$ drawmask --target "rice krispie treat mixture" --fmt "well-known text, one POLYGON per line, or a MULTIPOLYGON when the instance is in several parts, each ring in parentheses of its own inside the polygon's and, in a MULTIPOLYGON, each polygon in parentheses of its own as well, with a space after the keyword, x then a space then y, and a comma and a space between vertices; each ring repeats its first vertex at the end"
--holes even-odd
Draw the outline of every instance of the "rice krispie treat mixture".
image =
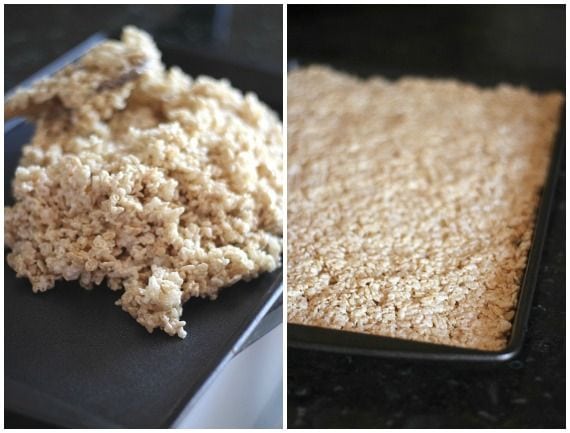
POLYGON ((181 305, 193 296, 215 298, 221 288, 275 269, 279 265, 282 248, 282 127, 278 117, 252 94, 244 95, 226 82, 203 77, 193 80, 177 68, 165 69, 151 37, 135 28, 125 28, 121 41, 106 41, 52 77, 19 91, 5 105, 5 117, 24 115, 36 123, 36 133, 25 149, 13 183, 15 205, 5 209, 5 240, 11 250, 7 261, 19 276, 29 278, 35 292, 49 290, 59 279, 76 280, 87 289, 105 281, 112 290, 123 290, 117 303, 150 332, 158 327, 170 335, 186 336, 181 305))
POLYGON ((488 90, 455 81, 406 78, 393 82, 380 78, 363 80, 322 67, 310 67, 292 72, 288 78, 288 318, 289 322, 486 350, 501 350, 507 343, 531 240, 536 210, 549 162, 551 146, 556 132, 562 98, 558 93, 539 95, 522 88, 503 85, 488 90))

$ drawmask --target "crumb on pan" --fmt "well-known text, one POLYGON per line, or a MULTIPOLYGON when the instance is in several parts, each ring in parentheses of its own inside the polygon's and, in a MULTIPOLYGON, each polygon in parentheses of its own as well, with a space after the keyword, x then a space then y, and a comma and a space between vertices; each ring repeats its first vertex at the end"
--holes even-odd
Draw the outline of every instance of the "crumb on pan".
POLYGON ((125 28, 121 41, 105 41, 82 58, 53 76, 17 92, 5 105, 5 117, 26 116, 36 123, 36 132, 30 144, 26 145, 12 185, 16 204, 5 209, 5 241, 11 249, 7 261, 19 276, 30 279, 35 293, 49 290, 58 279, 75 280, 88 289, 105 281, 111 289, 124 291, 117 303, 150 332, 158 327, 170 335, 186 336, 185 322, 180 320, 183 303, 193 296, 215 298, 221 288, 279 267, 282 248, 282 128, 278 117, 252 94, 243 94, 225 81, 202 76, 194 80, 177 68, 165 69, 160 60, 160 54, 149 35, 132 27, 125 28))
POLYGON ((504 84, 489 90, 452 80, 432 80, 408 77, 391 82, 380 77, 363 80, 318 65, 293 71, 288 78, 288 289, 288 322, 487 350, 499 350, 506 347, 533 232, 535 213, 549 162, 551 145, 556 133, 562 99, 560 93, 538 94, 504 84))

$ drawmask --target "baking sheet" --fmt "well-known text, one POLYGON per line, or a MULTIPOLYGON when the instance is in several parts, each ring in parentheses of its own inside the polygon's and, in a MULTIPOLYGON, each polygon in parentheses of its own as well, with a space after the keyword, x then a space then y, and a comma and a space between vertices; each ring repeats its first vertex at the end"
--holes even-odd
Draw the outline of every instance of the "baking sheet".
MULTIPOLYGON (((390 358, 457 361, 498 362, 510 360, 518 354, 522 347, 538 275, 543 246, 547 232, 551 207, 553 202, 560 165, 565 144, 565 110, 562 109, 560 127, 553 147, 548 175, 542 193, 537 213, 535 229, 527 263, 519 294, 518 302, 510 338, 505 349, 493 352, 427 343, 382 336, 289 323, 287 327, 287 338, 288 346, 296 348, 319 350, 347 354, 366 355, 390 358)), ((475 77, 455 77, 487 86, 494 83, 487 75, 475 77)), ((372 75, 380 75, 394 79, 405 74, 401 71, 387 70, 378 70, 372 75)), ((293 58, 288 61, 289 70, 313 62, 293 58)), ((544 83, 540 82, 532 88, 545 89, 544 83)), ((357 73, 361 71, 348 68, 349 72, 357 73)), ((369 72, 360 75, 367 76, 369 72)))
MULTIPOLYGON (((42 294, 33 295, 29 281, 17 277, 4 260, 5 338, 5 408, 42 421, 66 427, 168 427, 187 404, 192 405, 221 368, 243 347, 259 322, 282 295, 282 269, 246 283, 239 283, 222 291, 216 302, 194 299, 185 304, 183 318, 187 323, 188 336, 184 341, 157 331, 150 334, 113 303, 120 295, 103 286, 87 291, 72 282, 59 282, 54 289, 42 294)), ((282 112, 282 79, 280 75, 225 62, 171 47, 160 46, 166 65, 176 64, 192 76, 200 74, 229 78, 233 85, 241 89, 254 91, 277 112, 282 112)), ((33 132, 33 126, 18 120, 5 123, 5 196, 7 205, 12 204, 10 185, 24 144, 28 141, 33 132)), ((35 78, 51 73, 75 59, 105 35, 99 33, 37 74, 35 78)))

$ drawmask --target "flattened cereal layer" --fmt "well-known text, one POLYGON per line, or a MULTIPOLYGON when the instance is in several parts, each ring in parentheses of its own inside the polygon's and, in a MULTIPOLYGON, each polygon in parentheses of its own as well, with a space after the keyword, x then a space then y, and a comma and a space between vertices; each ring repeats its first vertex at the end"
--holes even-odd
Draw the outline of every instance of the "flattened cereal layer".
POLYGON ((293 71, 288 78, 288 322, 487 350, 501 350, 507 343, 531 240, 538 201, 547 170, 552 142, 556 133, 562 99, 560 93, 538 95, 525 89, 502 85, 491 90, 455 81, 405 78, 392 82, 379 78, 363 80, 323 67, 311 67, 293 71))

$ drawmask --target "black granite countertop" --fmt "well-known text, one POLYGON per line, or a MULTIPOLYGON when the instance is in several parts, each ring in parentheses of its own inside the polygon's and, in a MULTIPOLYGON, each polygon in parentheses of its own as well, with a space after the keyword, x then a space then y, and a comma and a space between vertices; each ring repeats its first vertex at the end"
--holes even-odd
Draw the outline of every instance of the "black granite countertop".
MULTIPOLYGON (((565 165, 563 161, 525 344, 519 356, 505 363, 485 365, 392 360, 289 349, 287 359, 288 401, 288 428, 362 427, 370 428, 564 428, 565 421, 565 165)), ((389 76, 408 74, 458 76, 487 84, 503 81, 526 84, 538 89, 565 89, 564 7, 412 7, 319 8, 288 5, 288 58, 302 63, 321 62, 362 74, 383 73, 389 76)))
POLYGON ((280 6, 264 5, 58 5, 6 5, 5 13, 5 88, 9 89, 84 40, 96 32, 114 32, 126 25, 135 25, 151 33, 160 45, 167 44, 186 48, 195 52, 206 52, 210 55, 273 71, 282 72, 282 10, 280 6))

